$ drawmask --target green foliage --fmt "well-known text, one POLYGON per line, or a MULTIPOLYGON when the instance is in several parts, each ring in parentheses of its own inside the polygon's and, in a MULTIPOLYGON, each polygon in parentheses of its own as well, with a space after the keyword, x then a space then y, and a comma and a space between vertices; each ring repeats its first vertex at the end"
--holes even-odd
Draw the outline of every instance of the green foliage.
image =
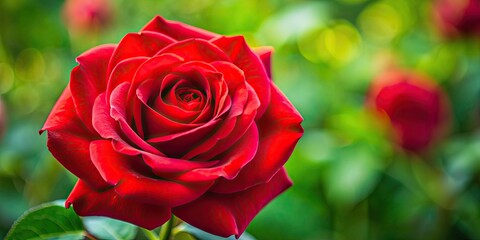
POLYGON ((87 231, 92 235, 99 239, 123 240, 134 239, 137 234, 138 228, 134 225, 121 221, 109 218, 103 217, 85 217, 82 219, 85 226, 86 231, 87 231))
MULTIPOLYGON (((234 240, 237 239, 233 236, 226 238, 216 236, 203 231, 190 225, 185 223, 182 223, 175 228, 173 239, 177 240, 234 240)), ((256 240, 252 236, 245 232, 245 233, 241 235, 238 239, 239 240, 256 240)))
POLYGON ((43 204, 26 212, 16 221, 7 235, 5 240, 14 240, 55 239, 60 239, 64 240, 71 239, 83 239, 86 233, 81 220, 72 209, 66 209, 63 205, 63 201, 43 204))

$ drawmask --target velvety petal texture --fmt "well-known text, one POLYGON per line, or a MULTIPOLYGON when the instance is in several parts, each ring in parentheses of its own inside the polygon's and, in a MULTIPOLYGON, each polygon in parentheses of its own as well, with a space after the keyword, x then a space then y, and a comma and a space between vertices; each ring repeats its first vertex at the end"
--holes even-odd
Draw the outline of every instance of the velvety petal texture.
POLYGON ((80 179, 65 203, 82 216, 106 216, 129 222, 148 229, 156 228, 166 222, 173 212, 179 218, 203 230, 223 237, 240 236, 257 213, 267 204, 292 184, 283 167, 303 133, 301 116, 286 97, 271 80, 271 47, 250 48, 242 36, 231 37, 223 36, 157 16, 138 33, 129 33, 116 45, 111 44, 95 47, 77 58, 79 65, 72 70, 70 82, 60 97, 40 132, 48 131, 47 146, 57 160, 80 179))

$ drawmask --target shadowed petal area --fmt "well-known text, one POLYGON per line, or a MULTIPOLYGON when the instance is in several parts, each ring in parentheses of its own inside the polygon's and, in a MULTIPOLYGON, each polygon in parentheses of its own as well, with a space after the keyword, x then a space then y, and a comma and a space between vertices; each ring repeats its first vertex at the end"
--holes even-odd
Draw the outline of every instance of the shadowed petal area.
POLYGON ((163 206, 151 204, 146 204, 123 198, 116 193, 113 188, 102 191, 96 191, 88 186, 84 181, 79 180, 64 204, 68 209, 72 204, 76 213, 81 216, 104 216, 126 221, 144 228, 151 230, 164 224, 171 216, 171 212, 169 208, 163 206))
POLYGON ((69 87, 72 95, 76 110, 79 114, 79 117, 88 129, 93 131, 92 122, 92 109, 96 96, 102 92, 105 91, 107 83, 107 65, 116 45, 109 44, 107 45, 102 45, 94 48, 84 53, 77 58, 79 65, 72 70, 71 74, 69 87))
POLYGON ((257 184, 263 183, 267 181, 283 166, 290 156, 298 140, 303 134, 303 129, 300 124, 303 120, 298 112, 278 88, 272 83, 272 95, 270 105, 264 115, 257 123, 260 139, 259 146, 255 158, 245 166, 234 180, 219 179, 212 188, 213 192, 230 193, 244 190, 257 184))
POLYGON ((229 112, 229 114, 225 119, 223 125, 210 137, 194 148, 183 157, 189 159, 193 157, 200 160, 208 160, 217 155, 225 151, 234 144, 242 137, 252 124, 259 104, 258 98, 251 87, 247 86, 249 92, 248 97, 247 104, 244 106, 243 113, 237 114, 239 116, 232 116, 234 111, 229 112))
POLYGON ((192 38, 198 38, 208 40, 217 37, 218 35, 214 33, 198 28, 184 24, 180 22, 166 20, 160 16, 156 16, 153 20, 148 23, 141 31, 152 31, 164 34, 173 38, 177 40, 182 40, 192 38))
POLYGON ((223 177, 227 179, 234 179, 244 166, 253 159, 256 153, 258 145, 258 131, 256 125, 252 124, 245 134, 228 150, 214 158, 215 160, 219 159, 219 165, 209 168, 199 168, 182 174, 175 178, 181 181, 192 182, 203 180, 214 180, 223 177))
MULTIPOLYGON (((111 109, 107 102, 105 94, 103 93, 98 96, 95 102, 93 110, 94 113, 93 118, 93 125, 96 130, 103 138, 108 139, 113 139, 117 141, 122 142, 128 145, 131 143, 137 146, 146 151, 150 152, 154 154, 161 154, 159 151, 147 143, 142 139, 128 126, 118 126, 122 123, 120 123, 111 117, 110 113, 111 109), (122 137, 127 136, 124 138, 122 137)), ((129 83, 125 82, 116 88, 113 93, 119 91, 124 93, 128 91, 129 83)), ((119 101, 118 99, 115 101, 119 101)))
POLYGON ((220 161, 215 161, 203 162, 184 160, 182 159, 170 158, 156 155, 147 153, 142 153, 143 160, 147 165, 151 167, 154 173, 160 176, 164 173, 175 173, 189 171, 199 168, 208 168, 217 164, 220 161))
POLYGON ((105 140, 97 140, 90 144, 91 157, 93 162, 104 179, 108 182, 115 185, 115 191, 122 197, 139 202, 150 204, 158 204, 164 206, 177 206, 191 201, 204 194, 213 183, 212 181, 206 181, 189 184, 183 184, 171 181, 155 178, 156 176, 146 164, 141 160, 140 156, 136 157, 128 156, 119 153, 114 150, 111 141, 105 140))
POLYGON ((257 112, 256 111, 260 105, 260 103, 253 88, 244 82, 243 72, 231 63, 219 62, 215 62, 211 64, 224 74, 225 80, 229 86, 230 94, 232 95, 232 99, 233 104, 222 126, 208 139, 206 139, 200 144, 187 153, 184 157, 189 159, 194 157, 207 160, 225 151, 236 142, 248 130, 254 119, 257 112))
POLYGON ((266 205, 273 199, 293 184, 286 174, 283 168, 267 183, 261 184, 241 192, 229 194, 206 193, 201 198, 182 206, 171 209, 175 215, 191 225, 208 232, 219 236, 226 237, 234 235, 238 238, 244 231, 255 215, 266 205))
POLYGON ((255 48, 253 49, 255 53, 260 59, 262 62, 264 67, 267 74, 270 79, 272 78, 271 73, 271 61, 272 57, 273 49, 272 47, 264 46, 266 47, 261 47, 255 48))
POLYGON ((229 57, 232 62, 243 71, 247 82, 251 85, 257 94, 261 104, 258 109, 256 119, 260 118, 266 110, 269 105, 270 93, 270 80, 261 61, 257 55, 251 50, 242 36, 238 36, 234 37, 221 37, 212 41, 213 45, 214 44, 224 51, 229 57))
POLYGON ((86 129, 81 121, 76 114, 69 88, 66 88, 60 97, 53 109, 40 133, 44 131, 48 131, 47 146, 52 154, 62 165, 79 178, 83 179, 91 186, 97 189, 105 188, 109 186, 102 178, 90 159, 89 147, 90 143, 95 136, 86 129))

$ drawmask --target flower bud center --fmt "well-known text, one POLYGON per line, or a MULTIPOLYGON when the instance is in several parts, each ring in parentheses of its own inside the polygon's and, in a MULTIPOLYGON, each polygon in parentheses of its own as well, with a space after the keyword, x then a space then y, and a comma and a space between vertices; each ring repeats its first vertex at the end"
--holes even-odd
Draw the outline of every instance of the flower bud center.
POLYGON ((191 102, 193 101, 198 102, 200 97, 198 90, 185 88, 181 88, 179 89, 178 89, 176 94, 179 101, 188 102, 186 103, 191 102))

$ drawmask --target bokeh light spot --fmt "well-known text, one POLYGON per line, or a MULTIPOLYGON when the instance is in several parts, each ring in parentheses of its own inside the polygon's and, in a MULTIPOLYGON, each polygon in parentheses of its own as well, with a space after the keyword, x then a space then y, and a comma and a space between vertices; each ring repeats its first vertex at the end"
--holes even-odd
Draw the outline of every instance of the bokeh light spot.
POLYGON ((7 92, 12 88, 14 81, 14 72, 10 65, 6 63, 0 63, 0 94, 3 94, 7 92))
POLYGON ((36 49, 29 48, 22 51, 18 56, 15 63, 15 72, 19 79, 31 82, 33 81, 37 81, 43 78, 45 73, 45 61, 43 56, 41 52, 36 49))
POLYGON ((393 40, 403 30, 404 26, 400 13, 391 5, 385 2, 379 2, 371 5, 366 8, 360 15, 358 21, 363 34, 369 39, 378 43, 387 43, 393 40))
POLYGON ((362 41, 361 37, 356 28, 346 21, 337 21, 328 27, 311 32, 301 37, 298 42, 300 53, 307 59, 313 62, 325 62, 335 64, 346 64, 358 55, 362 41))

